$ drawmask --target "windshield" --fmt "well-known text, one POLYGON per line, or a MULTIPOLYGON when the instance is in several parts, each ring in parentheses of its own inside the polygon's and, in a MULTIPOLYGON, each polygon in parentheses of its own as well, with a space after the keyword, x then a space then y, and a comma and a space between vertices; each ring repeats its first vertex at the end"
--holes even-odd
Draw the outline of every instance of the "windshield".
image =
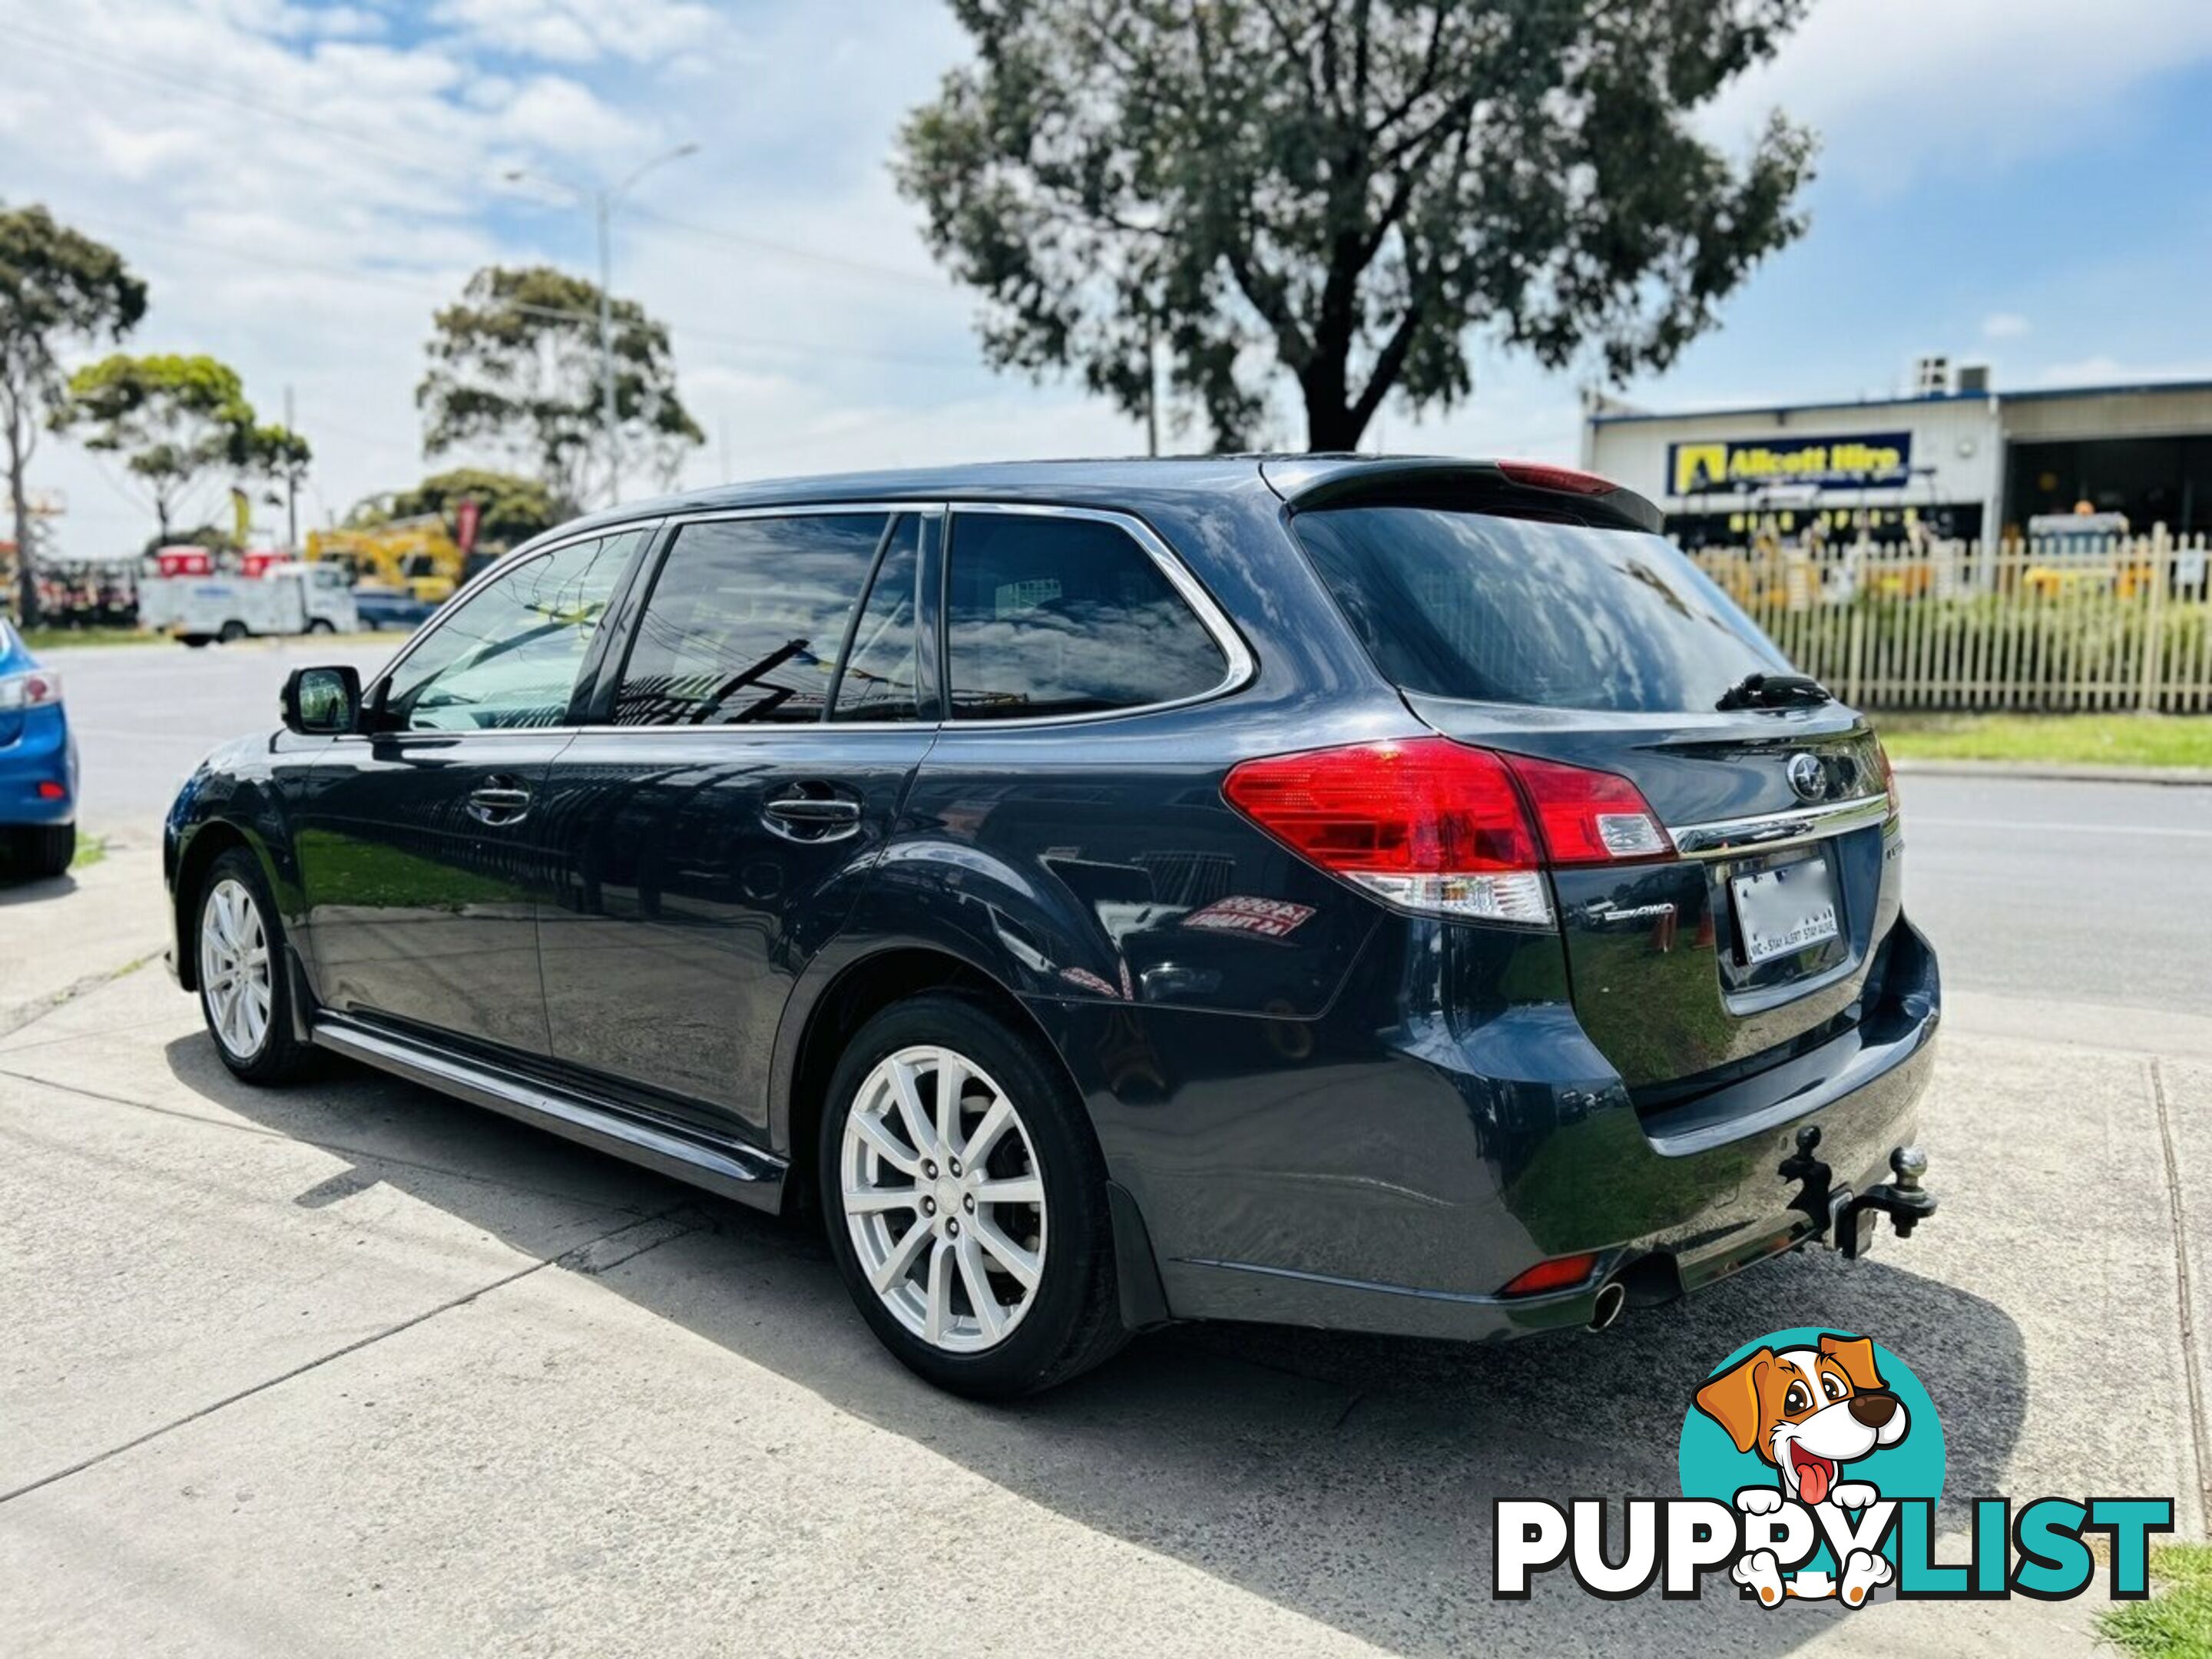
POLYGON ((1382 674, 1406 690, 1474 701, 1588 710, 1632 712, 1707 711, 1747 672, 1787 669, 1788 664, 1742 612, 1670 544, 1656 535, 1424 507, 1364 507, 1304 514, 1293 524, 1306 552, 1382 674))

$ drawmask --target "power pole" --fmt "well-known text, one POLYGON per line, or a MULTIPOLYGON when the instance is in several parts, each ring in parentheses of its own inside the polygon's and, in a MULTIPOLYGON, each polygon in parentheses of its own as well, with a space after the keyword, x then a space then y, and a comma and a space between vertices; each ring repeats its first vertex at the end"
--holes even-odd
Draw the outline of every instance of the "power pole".
MULTIPOLYGON (((296 553, 299 548, 297 521, 297 496, 298 469, 296 464, 289 464, 285 469, 288 550, 296 553)), ((296 434, 294 389, 288 384, 283 392, 284 423, 287 433, 296 434)))
POLYGON ((1156 457, 1159 454, 1157 401, 1157 380, 1156 319, 1148 309, 1146 320, 1146 381, 1145 407, 1148 456, 1156 457))

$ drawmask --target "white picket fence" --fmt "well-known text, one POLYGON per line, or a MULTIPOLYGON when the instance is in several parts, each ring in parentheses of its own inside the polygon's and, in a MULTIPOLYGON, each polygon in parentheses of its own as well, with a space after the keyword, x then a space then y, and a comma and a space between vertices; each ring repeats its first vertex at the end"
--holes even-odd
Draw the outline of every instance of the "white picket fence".
POLYGON ((2033 544, 1936 543, 1918 547, 1844 544, 1820 549, 1704 548, 1690 556, 1746 610, 1800 669, 1855 706, 1877 709, 2105 710, 2212 714, 2212 598, 2207 538, 2172 538, 2161 530, 2139 538, 2079 538, 2033 544))

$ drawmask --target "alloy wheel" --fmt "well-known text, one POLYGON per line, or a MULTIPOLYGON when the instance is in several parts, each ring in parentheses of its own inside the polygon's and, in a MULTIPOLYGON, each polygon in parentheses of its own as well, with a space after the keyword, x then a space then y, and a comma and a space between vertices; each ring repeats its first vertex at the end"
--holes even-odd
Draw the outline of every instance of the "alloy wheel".
POLYGON ((266 929, 253 894, 240 881, 227 877, 211 887, 203 907, 199 933, 199 971, 212 1032, 230 1056, 242 1061, 251 1060, 264 1046, 273 1005, 273 972, 266 929))
POLYGON ((1048 1240, 1045 1190, 1031 1139, 1014 1102, 982 1068, 952 1048, 916 1045, 888 1054, 862 1080, 845 1123, 840 1154, 840 1188, 846 1224, 862 1272, 884 1306, 913 1334, 945 1352, 977 1352, 1003 1341, 1033 1305, 1042 1279, 1048 1240))

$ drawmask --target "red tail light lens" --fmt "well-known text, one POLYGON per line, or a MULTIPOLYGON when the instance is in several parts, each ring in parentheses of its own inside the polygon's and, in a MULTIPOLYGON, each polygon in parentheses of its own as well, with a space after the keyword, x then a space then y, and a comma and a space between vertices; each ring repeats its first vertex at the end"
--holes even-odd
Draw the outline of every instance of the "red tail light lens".
POLYGON ((1508 761, 1534 808, 1549 859, 1555 866, 1570 866, 1610 863, 1671 855, 1672 841, 1638 789, 1626 779, 1603 772, 1517 756, 1508 761))
POLYGON ((1510 481, 1527 487, 1583 495, 1611 494, 1620 487, 1609 479, 1582 471, 1546 463, 1508 460, 1497 462, 1498 471, 1510 481))
POLYGON ((1433 914, 1545 925, 1553 915, 1535 839, 1511 776, 1499 756, 1434 737, 1352 746, 1257 759, 1235 767, 1223 785, 1229 802, 1310 861, 1401 907, 1433 914))
POLYGON ((1595 1254, 1585 1253, 1547 1260, 1527 1270, 1508 1283, 1498 1294, 1507 1297, 1532 1295, 1571 1288, 1586 1282, 1597 1263, 1595 1254))
POLYGON ((1545 865, 1584 865, 1669 855, 1673 846, 1644 798, 1628 781, 1606 773, 1480 750, 1438 736, 1267 757, 1239 764, 1223 784, 1226 799, 1271 835, 1316 865, 1401 908, 1433 915, 1546 926, 1553 920, 1545 865))

